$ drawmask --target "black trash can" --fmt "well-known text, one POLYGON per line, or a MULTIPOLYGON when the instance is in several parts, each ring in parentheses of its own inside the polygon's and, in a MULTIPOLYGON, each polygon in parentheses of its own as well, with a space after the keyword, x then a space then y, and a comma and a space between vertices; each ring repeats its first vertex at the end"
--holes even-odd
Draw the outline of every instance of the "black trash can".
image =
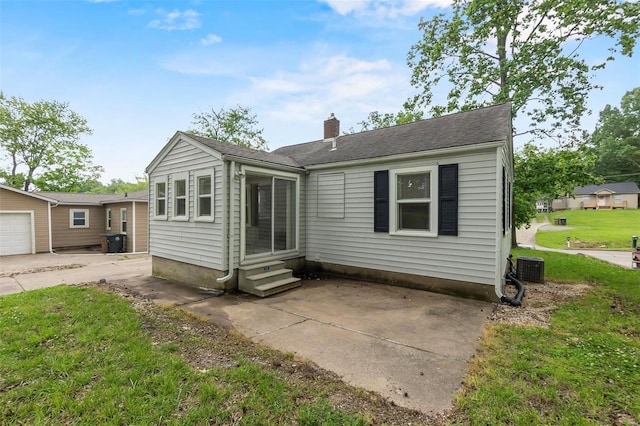
POLYGON ((124 252, 124 247, 125 247, 124 243, 125 235, 123 234, 102 234, 102 246, 103 252, 108 253, 120 253, 124 252))

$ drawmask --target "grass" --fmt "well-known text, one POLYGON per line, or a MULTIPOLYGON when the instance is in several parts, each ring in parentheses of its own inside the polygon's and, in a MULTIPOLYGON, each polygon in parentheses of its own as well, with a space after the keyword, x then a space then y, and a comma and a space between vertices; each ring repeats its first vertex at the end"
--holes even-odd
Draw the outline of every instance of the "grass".
POLYGON ((586 296, 561 307, 552 314, 550 328, 518 326, 493 323, 486 329, 479 353, 472 366, 463 390, 458 397, 452 421, 456 423, 483 424, 565 424, 570 425, 593 424, 638 424, 640 420, 640 274, 636 271, 623 269, 588 257, 530 250, 518 249, 513 254, 541 257, 545 259, 545 280, 568 283, 592 283, 593 287, 586 296))
POLYGON ((367 416, 334 408, 327 398, 335 391, 356 393, 336 380, 317 379, 311 387, 304 381, 288 381, 265 363, 291 362, 291 358, 267 349, 230 340, 204 342, 202 337, 184 331, 193 318, 184 318, 185 313, 177 310, 167 313, 169 320, 159 325, 150 317, 141 317, 125 299, 92 288, 59 286, 0 298, 0 423, 4 425, 21 424, 232 424, 260 425, 277 424, 343 424, 362 425, 371 423, 367 416), (219 356, 215 345, 228 346, 235 354, 230 363, 199 368, 189 365, 180 354, 187 350, 207 350, 211 357, 219 356), (156 329, 157 341, 149 329, 156 329))
POLYGON ((536 235, 536 243, 542 247, 555 248, 566 248, 566 236, 571 237, 572 248, 619 249, 631 249, 631 237, 635 235, 640 236, 640 209, 631 209, 627 210, 570 210, 552 213, 548 215, 550 224, 554 224, 554 218, 567 218, 567 229, 560 231, 547 231, 539 230, 536 235))

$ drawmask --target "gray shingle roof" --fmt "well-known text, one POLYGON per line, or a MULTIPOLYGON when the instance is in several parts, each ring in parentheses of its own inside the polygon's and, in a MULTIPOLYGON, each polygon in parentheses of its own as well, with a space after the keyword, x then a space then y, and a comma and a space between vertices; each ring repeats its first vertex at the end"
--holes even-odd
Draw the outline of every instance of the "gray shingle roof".
POLYGON ((100 205, 109 202, 138 201, 148 201, 148 190, 146 190, 136 191, 129 194, 125 197, 125 194, 105 194, 83 193, 50 192, 36 192, 36 194, 56 200, 62 204, 71 204, 100 205))
POLYGON ((619 182, 615 183, 610 183, 599 185, 589 185, 582 187, 576 187, 574 191, 574 195, 587 195, 596 193, 602 190, 608 190, 614 193, 623 194, 634 194, 640 193, 640 190, 635 182, 619 182))
POLYGON ((337 149, 331 152, 332 142, 318 141, 279 148, 272 153, 288 156, 303 166, 316 165, 381 157, 447 148, 469 146, 484 143, 508 140, 512 133, 511 120, 511 103, 497 105, 396 126, 358 133, 340 136, 336 139, 337 149))
POLYGON ((272 153, 244 147, 192 134, 178 131, 178 133, 182 134, 197 141, 202 144, 211 148, 219 152, 224 155, 230 155, 238 157, 256 160, 269 163, 299 168, 301 165, 292 158, 287 156, 276 153, 272 153))

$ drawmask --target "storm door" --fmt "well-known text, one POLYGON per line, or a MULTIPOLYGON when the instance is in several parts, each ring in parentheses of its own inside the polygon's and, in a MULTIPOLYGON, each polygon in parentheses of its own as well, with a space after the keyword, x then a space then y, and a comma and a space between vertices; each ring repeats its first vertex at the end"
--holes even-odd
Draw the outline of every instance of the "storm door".
POLYGON ((243 201, 243 228, 244 258, 257 257, 276 254, 297 249, 297 237, 298 181, 294 174, 292 178, 253 172, 245 169, 243 201))

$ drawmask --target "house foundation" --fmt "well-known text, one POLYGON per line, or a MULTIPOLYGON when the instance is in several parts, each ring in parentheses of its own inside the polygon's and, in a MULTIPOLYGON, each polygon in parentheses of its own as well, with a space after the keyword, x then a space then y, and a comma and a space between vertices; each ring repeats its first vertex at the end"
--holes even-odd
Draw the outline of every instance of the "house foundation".
POLYGON ((215 289, 226 290, 237 289, 237 269, 234 273, 233 277, 224 283, 219 283, 217 279, 226 275, 226 271, 222 271, 210 268, 194 265, 157 256, 152 256, 152 275, 158 277, 195 286, 215 289))
POLYGON ((330 275, 334 275, 350 279, 354 279, 374 282, 450 295, 460 297, 493 302, 498 301, 493 285, 482 285, 475 283, 437 278, 404 273, 341 265, 323 262, 307 261, 307 270, 330 275))

